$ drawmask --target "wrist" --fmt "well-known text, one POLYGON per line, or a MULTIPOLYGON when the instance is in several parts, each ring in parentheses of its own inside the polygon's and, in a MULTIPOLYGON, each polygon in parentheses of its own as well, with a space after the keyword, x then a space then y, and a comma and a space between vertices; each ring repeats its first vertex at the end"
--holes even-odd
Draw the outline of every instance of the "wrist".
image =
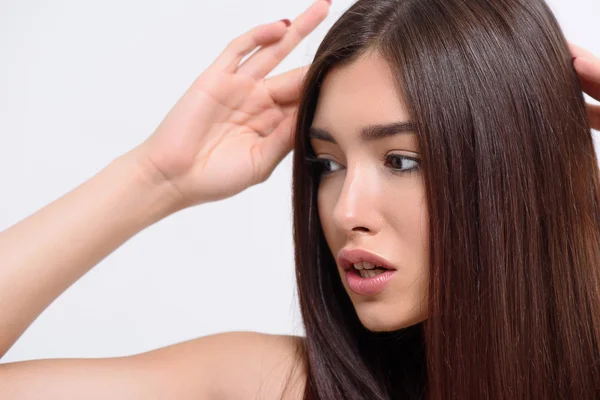
POLYGON ((157 168, 152 163, 148 158, 143 156, 138 147, 122 155, 114 160, 111 164, 118 172, 121 176, 125 176, 127 185, 135 190, 139 191, 140 206, 144 207, 148 212, 148 223, 150 224, 155 222, 186 207, 183 195, 171 181, 157 168))

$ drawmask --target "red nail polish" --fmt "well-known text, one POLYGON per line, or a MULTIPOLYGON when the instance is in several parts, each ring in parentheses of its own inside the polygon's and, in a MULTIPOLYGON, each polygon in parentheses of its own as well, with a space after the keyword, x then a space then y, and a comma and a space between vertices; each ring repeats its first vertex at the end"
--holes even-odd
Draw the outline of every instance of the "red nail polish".
POLYGON ((280 21, 283 21, 288 28, 291 24, 291 21, 288 19, 283 19, 280 21))
POLYGON ((332 0, 325 0, 331 5, 332 4, 332 0))

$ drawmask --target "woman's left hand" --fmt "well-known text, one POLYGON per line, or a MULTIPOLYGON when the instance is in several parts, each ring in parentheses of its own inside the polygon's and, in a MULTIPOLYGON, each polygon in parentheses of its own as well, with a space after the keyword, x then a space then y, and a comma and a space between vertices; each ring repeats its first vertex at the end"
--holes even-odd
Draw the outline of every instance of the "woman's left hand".
MULTIPOLYGON (((583 91, 596 100, 600 101, 600 58, 583 48, 578 46, 571 42, 568 42, 569 47, 572 55, 575 69, 579 77, 583 91)), ((600 130, 600 105, 594 105, 587 103, 586 106, 590 120, 591 128, 595 130, 600 130)))

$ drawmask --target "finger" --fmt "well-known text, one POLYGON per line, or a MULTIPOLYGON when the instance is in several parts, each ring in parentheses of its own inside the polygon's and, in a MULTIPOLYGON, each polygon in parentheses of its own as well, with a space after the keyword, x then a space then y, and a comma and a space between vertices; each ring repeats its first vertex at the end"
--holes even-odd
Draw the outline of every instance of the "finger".
POLYGON ((573 57, 586 57, 592 59, 597 58, 594 54, 584 48, 579 46, 572 42, 567 41, 569 48, 569 49, 573 57))
POLYGON ((236 72, 242 74, 248 75, 256 79, 262 79, 280 63, 299 43, 323 21, 329 12, 329 5, 328 1, 322 0, 316 0, 312 5, 293 21, 282 39, 278 42, 260 49, 243 63, 236 72))
POLYGON ((266 179, 286 155, 290 152, 293 147, 293 130, 295 119, 295 114, 284 119, 274 131, 264 139, 260 145, 260 150, 262 155, 260 176, 266 179))
POLYGON ((297 101, 300 95, 302 82, 309 67, 305 66, 303 67, 297 68, 265 80, 264 83, 273 101, 279 104, 286 104, 297 101))
POLYGON ((285 116, 290 116, 297 112, 298 110, 298 105, 297 103, 293 103, 289 105, 281 108, 284 115, 285 116))
POLYGON ((267 137, 275 131, 281 123, 281 122, 294 113, 297 109, 297 104, 288 104, 290 105, 272 107, 265 110, 247 120, 244 124, 246 126, 263 137, 267 137))
POLYGON ((595 99, 600 101, 600 60, 596 60, 592 61, 586 58, 579 57, 574 60, 574 66, 579 76, 579 78, 583 91, 595 99))
POLYGON ((211 68, 215 68, 233 73, 237 68, 240 61, 258 47, 271 44, 280 40, 286 32, 287 28, 286 23, 282 20, 271 23, 257 26, 230 41, 224 50, 215 60, 211 65, 211 68))
POLYGON ((587 103, 586 102, 586 107, 587 111, 590 121, 591 128, 595 130, 600 131, 600 105, 594 105, 587 103))

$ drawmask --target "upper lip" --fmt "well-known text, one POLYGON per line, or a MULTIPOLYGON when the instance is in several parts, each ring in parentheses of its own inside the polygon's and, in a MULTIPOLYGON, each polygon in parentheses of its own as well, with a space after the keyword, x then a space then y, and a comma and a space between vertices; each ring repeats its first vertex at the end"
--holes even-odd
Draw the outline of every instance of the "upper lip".
POLYGON ((338 252, 337 260, 341 268, 345 271, 351 269, 354 263, 364 262, 368 262, 378 266, 388 269, 396 270, 397 268, 384 258, 364 249, 356 248, 352 249, 344 248, 338 252))

